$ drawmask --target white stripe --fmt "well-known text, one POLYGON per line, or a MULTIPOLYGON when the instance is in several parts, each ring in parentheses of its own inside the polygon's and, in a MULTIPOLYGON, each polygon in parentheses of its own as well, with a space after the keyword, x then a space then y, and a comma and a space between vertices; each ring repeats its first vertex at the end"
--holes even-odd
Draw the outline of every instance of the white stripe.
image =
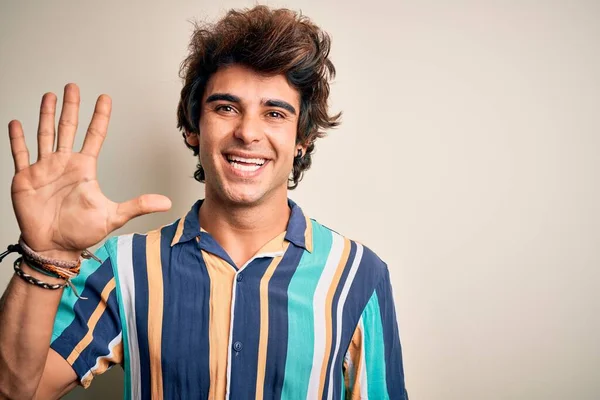
POLYGON ((326 263, 316 288, 313 300, 314 330, 314 342, 313 361, 307 395, 307 399, 316 399, 321 397, 319 391, 320 379, 324 358, 326 335, 326 303, 327 293, 330 287, 344 249, 344 239, 338 234, 332 232, 333 237, 331 249, 326 263))
POLYGON ((141 398, 141 385, 139 348, 136 321, 135 296, 135 288, 133 268, 132 247, 133 234, 118 237, 117 252, 117 265, 119 281, 119 286, 126 323, 129 360, 129 366, 131 389, 131 399, 137 399, 141 398))
POLYGON ((337 325, 336 323, 337 330, 335 348, 329 374, 329 381, 328 394, 327 398, 329 399, 333 398, 334 368, 340 345, 342 329, 342 316, 344 305, 355 276, 363 254, 363 246, 357 243, 357 249, 354 260, 342 290, 337 306, 337 325))
POLYGON ((364 331, 364 324, 361 316, 359 323, 360 330, 362 338, 361 343, 361 351, 360 376, 358 379, 360 380, 360 393, 361 399, 368 400, 368 389, 367 370, 365 348, 366 347, 364 331))
POLYGON ((237 272, 236 272, 233 283, 231 304, 230 315, 230 329, 228 341, 228 351, 227 374, 226 391, 225 398, 228 399, 230 398, 231 369, 232 347, 233 330, 234 322, 234 315, 236 295, 237 277, 237 272))
MULTIPOLYGON (((86 379, 90 373, 94 374, 97 370, 102 359, 112 359, 115 355, 114 350, 117 345, 122 342, 122 333, 119 333, 116 337, 111 340, 108 345, 109 353, 106 355, 97 357, 95 365, 85 374, 82 380, 86 379)), ((109 369, 113 366, 109 366, 108 369, 109 369)))

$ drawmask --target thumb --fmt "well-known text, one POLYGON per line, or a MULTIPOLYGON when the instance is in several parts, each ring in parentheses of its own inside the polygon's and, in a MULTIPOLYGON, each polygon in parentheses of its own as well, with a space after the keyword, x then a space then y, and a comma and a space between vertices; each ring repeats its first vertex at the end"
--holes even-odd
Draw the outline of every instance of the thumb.
POLYGON ((139 216, 151 213, 168 211, 172 205, 171 200, 165 196, 156 194, 145 194, 117 205, 116 214, 113 223, 116 226, 112 229, 117 229, 122 226, 130 220, 139 216))

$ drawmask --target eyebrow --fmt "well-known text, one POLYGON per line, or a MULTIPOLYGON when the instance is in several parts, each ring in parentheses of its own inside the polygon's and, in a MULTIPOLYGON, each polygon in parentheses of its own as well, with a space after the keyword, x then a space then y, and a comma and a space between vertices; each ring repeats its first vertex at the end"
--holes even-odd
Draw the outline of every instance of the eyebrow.
MULTIPOLYGON (((205 103, 209 103, 219 101, 226 101, 234 103, 241 103, 241 99, 239 97, 229 93, 215 93, 208 96, 205 103)), ((266 99, 268 100, 263 100, 263 104, 270 107, 276 107, 281 108, 286 110, 296 116, 296 109, 292 105, 285 101, 277 99, 266 99)))
POLYGON ((267 100, 263 102, 266 106, 275 107, 281 108, 286 110, 294 115, 296 115, 296 111, 294 107, 290 104, 282 100, 270 99, 267 100))
POLYGON ((234 95, 227 93, 214 93, 207 97, 206 102, 207 103, 209 103, 217 101, 227 101, 235 103, 241 103, 241 99, 238 97, 234 95))

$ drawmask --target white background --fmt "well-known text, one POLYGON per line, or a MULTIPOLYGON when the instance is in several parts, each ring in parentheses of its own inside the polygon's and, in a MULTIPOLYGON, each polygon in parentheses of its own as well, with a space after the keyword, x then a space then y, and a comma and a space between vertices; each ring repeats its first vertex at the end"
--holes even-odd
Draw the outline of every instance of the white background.
MULTIPOLYGON (((292 196, 308 215, 375 250, 390 266, 396 297, 408 389, 412 400, 598 399, 600 388, 600 301, 598 293, 600 282, 600 3, 595 1, 344 1, 291 0, 269 4, 301 10, 333 36, 332 58, 339 74, 332 88, 331 111, 344 111, 343 124, 318 144, 313 166, 292 196)), ((0 6, 0 121, 22 120, 34 161, 38 107, 43 92, 52 91, 60 96, 65 83, 78 82, 83 97, 78 149, 98 95, 107 92, 113 99, 113 119, 99 162, 99 180, 106 195, 120 201, 151 191, 168 195, 175 205, 169 213, 138 218, 116 233, 146 231, 179 218, 204 191, 192 178, 196 163, 176 128, 176 109, 181 83, 177 75, 195 19, 216 20, 229 8, 254 5, 253 1, 191 1, 83 2, 3 1, 0 6)), ((10 187, 13 171, 6 128, 0 152, 0 246, 15 242, 19 233, 11 206, 10 187)), ((95 380, 89 391, 76 390, 68 399, 121 398, 122 371, 116 368, 95 380)), ((0 268, 0 290, 13 274, 9 258, 0 268)))

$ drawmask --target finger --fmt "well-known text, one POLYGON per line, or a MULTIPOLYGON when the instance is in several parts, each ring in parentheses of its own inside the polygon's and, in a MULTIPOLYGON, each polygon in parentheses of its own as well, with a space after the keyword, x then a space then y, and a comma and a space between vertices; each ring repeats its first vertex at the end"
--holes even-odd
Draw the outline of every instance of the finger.
POLYGON ((38 130, 38 160, 40 160, 53 152, 55 139, 55 117, 57 97, 52 93, 47 93, 43 96, 40 108, 40 112, 38 130))
POLYGON ((27 148, 21 122, 14 120, 9 123, 8 130, 9 128, 9 133, 10 145, 15 167, 15 173, 16 173, 28 167, 29 167, 29 153, 27 148))
POLYGON ((107 95, 101 95, 97 100, 93 116, 87 131, 85 139, 82 148, 81 153, 97 157, 100 151, 103 142, 106 136, 111 113, 112 103, 111 98, 107 95))
POLYGON ((77 130, 80 98, 79 88, 74 84, 67 84, 64 90, 63 104, 58 126, 58 136, 57 151, 65 151, 70 152, 72 149, 75 136, 77 130))
POLYGON ((112 222, 113 226, 112 230, 119 228, 132 219, 139 216, 151 213, 168 211, 172 205, 171 200, 165 196, 154 194, 146 194, 122 203, 118 204, 115 215, 112 222))

